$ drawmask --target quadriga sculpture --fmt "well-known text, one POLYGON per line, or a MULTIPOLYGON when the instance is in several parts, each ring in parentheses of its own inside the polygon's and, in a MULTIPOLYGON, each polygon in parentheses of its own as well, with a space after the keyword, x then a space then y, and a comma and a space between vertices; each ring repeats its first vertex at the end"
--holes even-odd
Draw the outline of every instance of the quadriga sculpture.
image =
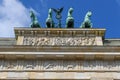
POLYGON ((68 12, 68 15, 66 21, 66 28, 74 28, 74 18, 72 16, 73 8, 70 8, 68 12))
POLYGON ((48 18, 46 20, 46 27, 49 28, 54 28, 54 22, 52 18, 52 9, 49 9, 48 16, 48 18))
POLYGON ((38 22, 37 18, 34 13, 33 11, 30 11, 31 22, 30 27, 33 28, 41 28, 41 27, 38 22))
POLYGON ((90 11, 88 11, 85 16, 83 23, 81 24, 81 28, 92 28, 92 24, 90 18, 92 14, 92 12, 90 11))

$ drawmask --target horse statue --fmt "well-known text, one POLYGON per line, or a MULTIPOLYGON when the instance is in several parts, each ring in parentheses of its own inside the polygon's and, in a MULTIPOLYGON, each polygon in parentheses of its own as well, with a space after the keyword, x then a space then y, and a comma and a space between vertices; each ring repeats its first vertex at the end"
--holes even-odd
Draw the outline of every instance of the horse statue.
POLYGON ((48 18, 46 20, 46 27, 49 28, 54 28, 54 22, 52 18, 52 9, 49 9, 48 16, 48 18))
POLYGON ((74 18, 72 16, 73 8, 70 8, 68 12, 68 16, 66 20, 66 28, 73 28, 74 26, 74 18))
POLYGON ((92 14, 92 12, 90 11, 88 11, 85 16, 83 23, 81 24, 81 28, 92 28, 92 24, 90 18, 92 14))
POLYGON ((30 27, 33 28, 41 28, 41 26, 40 26, 36 17, 33 11, 30 11, 31 22, 30 27))

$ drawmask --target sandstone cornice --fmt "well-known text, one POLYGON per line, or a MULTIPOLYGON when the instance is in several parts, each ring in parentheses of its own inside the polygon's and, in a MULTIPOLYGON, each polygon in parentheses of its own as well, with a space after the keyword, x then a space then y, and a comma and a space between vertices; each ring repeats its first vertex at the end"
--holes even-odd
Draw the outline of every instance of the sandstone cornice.
POLYGON ((64 37, 69 36, 99 36, 104 37, 106 29, 91 28, 88 29, 84 28, 86 29, 81 28, 77 28, 73 29, 73 28, 68 29, 62 28, 15 28, 14 31, 15 29, 15 34, 16 38, 19 36, 56 36, 54 37, 59 36, 59 37, 62 36, 66 36, 64 37))
POLYGON ((23 52, 44 52, 42 51, 47 52, 120 52, 120 46, 51 46, 53 47, 49 46, 34 46, 20 45, 15 45, 11 46, 10 45, 6 46, 0 46, 0 52, 20 52, 18 51, 23 52))

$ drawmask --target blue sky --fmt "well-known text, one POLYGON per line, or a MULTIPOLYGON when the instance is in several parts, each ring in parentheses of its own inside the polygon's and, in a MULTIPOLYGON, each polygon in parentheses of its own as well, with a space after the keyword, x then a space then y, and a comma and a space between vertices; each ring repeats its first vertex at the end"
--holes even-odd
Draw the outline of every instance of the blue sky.
MULTIPOLYGON (((93 28, 105 28, 107 29, 106 34, 106 38, 120 38, 120 0, 0 0, 0 33, 0 37, 14 37, 14 27, 29 27, 30 23, 29 11, 32 10, 36 13, 38 19, 41 26, 44 27, 45 27, 45 21, 47 17, 48 13, 48 9, 51 8, 57 8, 64 7, 64 9, 62 13, 62 26, 64 29, 65 25, 65 21, 67 16, 68 10, 70 7, 74 8, 73 16, 75 20, 75 28, 79 28, 81 24, 84 19, 84 17, 87 11, 91 10, 93 14, 92 15, 91 19, 93 24, 93 28)), ((53 15, 54 20, 57 24, 57 20, 55 18, 54 13, 53 15)))

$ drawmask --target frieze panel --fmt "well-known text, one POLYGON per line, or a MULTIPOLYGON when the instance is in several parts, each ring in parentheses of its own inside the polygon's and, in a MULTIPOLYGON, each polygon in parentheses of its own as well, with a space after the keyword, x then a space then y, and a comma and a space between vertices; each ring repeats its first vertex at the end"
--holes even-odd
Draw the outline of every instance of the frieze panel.
POLYGON ((87 61, 78 60, 72 61, 74 60, 29 60, 31 61, 27 60, 15 60, 17 61, 8 60, 10 61, 6 60, 0 60, 0 71, 5 70, 19 70, 23 71, 24 70, 29 70, 27 71, 31 70, 44 71, 94 71, 98 70, 109 71, 120 71, 120 60, 112 61, 105 61, 99 60, 94 61, 90 60, 90 61, 85 60, 87 61))
POLYGON ((43 46, 72 46, 87 45, 96 45, 96 41, 95 37, 24 37, 23 42, 22 46, 23 45, 28 45, 43 46))

